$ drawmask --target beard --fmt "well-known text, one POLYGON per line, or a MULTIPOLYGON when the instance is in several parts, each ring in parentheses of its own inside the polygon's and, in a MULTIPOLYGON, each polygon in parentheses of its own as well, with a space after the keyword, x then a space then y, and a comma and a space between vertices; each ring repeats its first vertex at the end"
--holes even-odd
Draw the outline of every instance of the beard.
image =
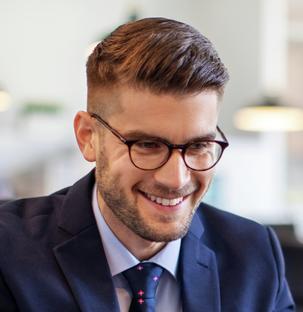
MULTIPOLYGON (((185 213, 183 213, 182 219, 174 214, 157 216, 157 220, 164 226, 157 226, 141 215, 136 198, 132 199, 128 197, 120 182, 120 177, 123 173, 114 176, 110 171, 107 159, 103 151, 96 161, 96 181, 98 191, 106 205, 118 220, 143 239, 154 242, 169 242, 183 237, 187 233, 195 212, 200 202, 200 200, 190 209, 185 213), (168 232, 165 226, 167 223, 168 227, 172 222, 174 225, 168 232)), ((135 192, 144 192, 148 193, 161 194, 164 199, 168 195, 175 197, 182 197, 195 191, 199 187, 192 183, 177 191, 172 190, 162 185, 140 185, 140 183, 131 189, 135 192)))

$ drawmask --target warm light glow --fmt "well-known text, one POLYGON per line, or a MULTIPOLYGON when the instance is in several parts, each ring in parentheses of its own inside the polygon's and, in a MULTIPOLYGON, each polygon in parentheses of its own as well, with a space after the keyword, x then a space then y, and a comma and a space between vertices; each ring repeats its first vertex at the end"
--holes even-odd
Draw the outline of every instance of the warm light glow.
POLYGON ((10 96, 7 92, 3 91, 0 90, 0 112, 3 112, 8 110, 10 105, 10 100, 11 100, 10 96))
POLYGON ((234 122, 235 126, 239 129, 249 131, 303 131, 303 110, 299 108, 290 107, 282 106, 257 106, 255 107, 248 107, 240 109, 235 115, 234 122))

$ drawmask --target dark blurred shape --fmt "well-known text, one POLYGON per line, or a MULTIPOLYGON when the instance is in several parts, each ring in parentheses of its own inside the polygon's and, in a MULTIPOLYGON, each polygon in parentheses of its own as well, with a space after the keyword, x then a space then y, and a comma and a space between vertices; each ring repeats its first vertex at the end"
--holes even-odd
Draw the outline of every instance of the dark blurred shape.
POLYGON ((286 273, 290 288, 294 297, 295 302, 297 305, 297 312, 303 312, 303 244, 296 238, 293 224, 281 225, 270 225, 275 231, 280 240, 285 259, 286 273))

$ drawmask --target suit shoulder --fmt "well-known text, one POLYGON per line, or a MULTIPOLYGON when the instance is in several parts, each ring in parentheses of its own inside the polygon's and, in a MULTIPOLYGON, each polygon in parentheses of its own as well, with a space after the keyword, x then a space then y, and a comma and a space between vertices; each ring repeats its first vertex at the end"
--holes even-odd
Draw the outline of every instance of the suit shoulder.
POLYGON ((265 237, 268 238, 268 228, 265 226, 260 224, 255 221, 237 215, 230 212, 224 211, 207 204, 203 203, 199 206, 198 213, 199 217, 203 224, 206 231, 216 236, 220 236, 224 239, 229 239, 233 242, 236 238, 236 241, 246 241, 251 240, 255 241, 258 240, 262 241, 265 237))
POLYGON ((204 227, 203 242, 217 254, 217 260, 221 263, 225 263, 236 257, 240 266, 247 268, 247 263, 252 268, 256 268, 264 270, 269 263, 273 270, 277 263, 281 266, 282 262, 282 257, 276 255, 280 255, 280 245, 273 232, 269 227, 243 217, 224 211, 218 209, 209 205, 203 204, 199 207, 199 215, 204 227))
POLYGON ((16 200, 6 202, 0 205, 0 220, 17 219, 28 220, 37 217, 42 216, 49 215, 54 213, 57 207, 61 205, 67 192, 69 188, 66 188, 47 196, 36 197, 30 198, 24 198, 16 200))
POLYGON ((293 302, 285 278, 285 269, 283 256, 279 242, 273 231, 268 227, 256 222, 216 208, 203 203, 198 209, 197 213, 204 227, 204 232, 201 238, 201 243, 209 248, 215 256, 216 262, 218 266, 218 272, 221 281, 229 281, 228 286, 225 290, 226 298, 237 298, 237 291, 241 297, 243 293, 248 301, 254 304, 255 308, 248 308, 249 311, 261 311, 260 307, 269 306, 268 310, 289 310, 283 307, 293 307, 293 302), (253 295, 258 294, 258 299, 253 295), (235 285, 239 285, 238 289, 235 285), (232 289, 231 293, 228 289, 232 289))

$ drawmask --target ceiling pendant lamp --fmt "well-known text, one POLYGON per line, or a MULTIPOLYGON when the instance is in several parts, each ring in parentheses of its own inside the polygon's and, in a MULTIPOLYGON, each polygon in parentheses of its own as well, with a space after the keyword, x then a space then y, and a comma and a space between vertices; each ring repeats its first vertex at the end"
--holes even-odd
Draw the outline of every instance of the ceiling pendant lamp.
POLYGON ((241 130, 248 131, 255 131, 272 132, 279 131, 283 132, 290 131, 303 131, 303 108, 296 107, 283 105, 279 103, 278 99, 274 98, 265 98, 261 104, 254 105, 248 106, 242 108, 237 111, 234 117, 234 123, 235 127, 241 130))

